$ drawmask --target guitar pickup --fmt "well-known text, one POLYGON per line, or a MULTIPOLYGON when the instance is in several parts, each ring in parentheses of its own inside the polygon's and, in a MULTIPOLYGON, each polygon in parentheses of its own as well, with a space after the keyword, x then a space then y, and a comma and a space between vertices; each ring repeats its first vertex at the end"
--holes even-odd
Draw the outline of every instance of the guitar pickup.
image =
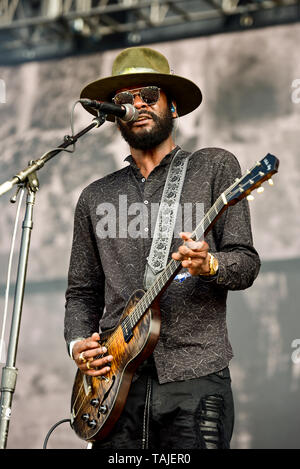
POLYGON ((125 342, 128 343, 131 339, 133 337, 133 333, 132 329, 127 326, 129 325, 123 324, 122 325, 122 330, 125 342))

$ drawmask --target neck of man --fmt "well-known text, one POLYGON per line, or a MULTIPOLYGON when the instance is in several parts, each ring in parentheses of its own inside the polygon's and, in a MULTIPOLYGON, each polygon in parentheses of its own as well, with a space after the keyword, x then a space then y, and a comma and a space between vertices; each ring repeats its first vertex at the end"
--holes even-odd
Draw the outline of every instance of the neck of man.
POLYGON ((130 147, 131 154, 143 177, 147 178, 156 166, 159 165, 163 158, 175 148, 176 146, 171 135, 159 145, 155 147, 148 150, 143 150, 137 149, 130 147))

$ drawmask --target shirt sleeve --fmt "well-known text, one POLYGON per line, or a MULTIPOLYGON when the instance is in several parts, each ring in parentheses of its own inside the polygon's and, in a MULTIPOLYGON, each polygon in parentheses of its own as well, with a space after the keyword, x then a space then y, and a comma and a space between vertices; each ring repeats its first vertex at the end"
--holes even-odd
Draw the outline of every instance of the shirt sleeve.
POLYGON ((68 350, 69 354, 72 359, 74 359, 73 354, 73 348, 75 344, 76 343, 82 340, 84 340, 84 338, 78 338, 73 340, 69 343, 68 350))
MULTIPOLYGON (((249 205, 247 199, 244 198, 236 204, 228 207, 215 224, 212 230, 212 234, 216 248, 215 252, 209 251, 218 259, 219 267, 218 272, 213 281, 229 290, 240 290, 245 289, 251 286, 258 274, 260 267, 260 261, 259 256, 253 245, 249 205)), ((236 179, 241 177, 241 170, 238 162, 234 155, 224 150, 223 153, 216 161, 214 185, 212 189, 214 202, 236 179)))
POLYGON ((81 337, 88 337, 93 333, 99 331, 99 324, 104 308, 104 287, 105 279, 101 263, 93 228, 91 221, 88 204, 85 195, 85 191, 83 191, 76 206, 74 220, 73 241, 68 276, 68 285, 66 293, 64 333, 68 348, 71 341, 81 337))

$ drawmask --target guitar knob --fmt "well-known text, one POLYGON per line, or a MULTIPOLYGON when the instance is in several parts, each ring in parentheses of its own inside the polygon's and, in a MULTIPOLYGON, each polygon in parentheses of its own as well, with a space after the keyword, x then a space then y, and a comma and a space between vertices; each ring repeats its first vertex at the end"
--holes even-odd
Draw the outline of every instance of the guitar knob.
POLYGON ((101 405, 99 408, 99 413, 104 414, 107 412, 108 408, 106 405, 101 405))
POLYGON ((82 413, 81 419, 86 422, 89 421, 90 417, 91 416, 87 413, 83 414, 82 413))
POLYGON ((96 420, 92 419, 93 420, 89 420, 88 423, 87 423, 90 428, 94 429, 97 425, 97 424, 96 420))
POLYGON ((99 399, 95 398, 97 399, 92 399, 90 402, 90 403, 93 407, 97 407, 98 406, 100 402, 99 399))

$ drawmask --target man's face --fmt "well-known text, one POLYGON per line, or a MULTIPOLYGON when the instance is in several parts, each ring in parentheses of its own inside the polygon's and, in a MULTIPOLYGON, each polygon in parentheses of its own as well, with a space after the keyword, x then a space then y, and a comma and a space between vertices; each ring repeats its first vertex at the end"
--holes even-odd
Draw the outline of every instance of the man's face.
MULTIPOLYGON (((173 116, 167 101, 166 94, 160 89, 160 96, 158 101, 154 104, 150 105, 146 104, 138 94, 135 94, 134 101, 134 107, 138 110, 139 114, 138 120, 134 122, 124 122, 119 119, 117 121, 120 130, 123 137, 132 148, 143 150, 148 150, 156 147, 169 137, 173 128, 173 116)), ((136 90, 140 87, 133 87, 120 90, 117 92, 124 91, 136 90)))

